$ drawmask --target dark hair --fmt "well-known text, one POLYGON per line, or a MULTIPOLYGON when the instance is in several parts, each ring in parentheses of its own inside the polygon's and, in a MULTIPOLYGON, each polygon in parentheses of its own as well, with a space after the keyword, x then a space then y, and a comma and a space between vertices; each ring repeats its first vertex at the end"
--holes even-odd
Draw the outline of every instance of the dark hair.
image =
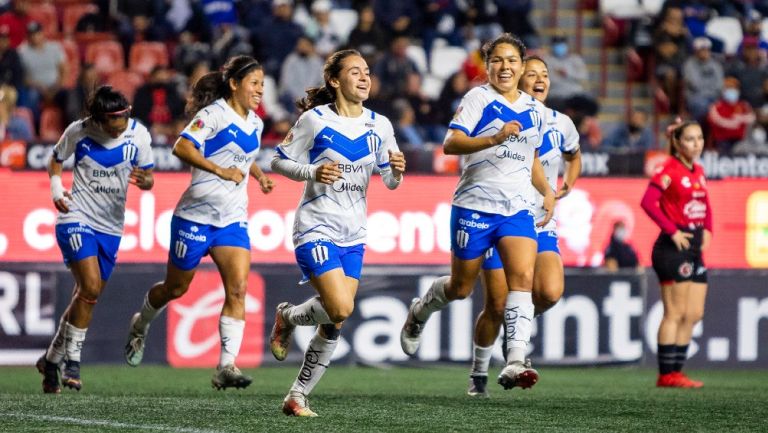
POLYGON ((105 123, 111 117, 130 117, 130 105, 124 95, 106 84, 97 88, 90 96, 86 104, 86 115, 90 116, 96 123, 105 123))
POLYGON ((671 142, 670 145, 670 154, 676 157, 677 153, 675 146, 675 143, 679 143, 679 141, 685 129, 691 126, 700 126, 699 122, 692 120, 686 120, 681 123, 672 130, 670 138, 671 142))
POLYGON ((307 111, 315 107, 336 101, 336 92, 330 83, 330 79, 338 78, 342 68, 342 63, 345 58, 352 56, 362 56, 357 50, 351 49, 347 49, 338 51, 329 56, 325 63, 323 70, 324 86, 310 88, 306 90, 307 96, 296 101, 296 107, 302 112, 307 111))
POLYGON ((548 70, 548 65, 546 61, 541 57, 537 55, 533 54, 534 55, 529 55, 526 57, 524 57, 524 61, 527 62, 533 60, 541 62, 548 70))
POLYGON ((242 81, 247 74, 257 69, 262 69, 261 64, 252 57, 243 55, 230 58, 219 71, 210 72, 199 78, 197 82, 193 84, 191 95, 186 105, 185 110, 188 115, 193 115, 219 98, 228 98, 233 94, 229 85, 229 80, 242 81))
POLYGON ((494 39, 485 43, 481 49, 482 56, 485 63, 487 64, 491 54, 496 47, 501 44, 510 44, 517 48, 522 59, 526 59, 526 47, 522 40, 517 36, 506 31, 494 39))

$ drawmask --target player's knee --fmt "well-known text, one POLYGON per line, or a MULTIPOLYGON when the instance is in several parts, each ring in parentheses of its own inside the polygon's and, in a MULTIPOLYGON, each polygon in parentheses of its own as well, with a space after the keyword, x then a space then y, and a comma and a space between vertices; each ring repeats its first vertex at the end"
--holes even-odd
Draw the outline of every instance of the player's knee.
POLYGON ((165 286, 167 295, 169 299, 175 299, 179 298, 184 295, 188 291, 189 285, 181 282, 175 283, 170 283, 166 282, 165 286))
POLYGON ((101 292, 102 285, 102 281, 96 277, 91 279, 87 278, 79 285, 77 295, 81 300, 88 301, 92 301, 92 303, 95 303, 99 296, 101 292))
POLYGON ((500 326, 504 319, 505 306, 503 303, 498 305, 494 305, 486 306, 483 312, 487 320, 488 320, 494 324, 500 326))
POLYGON ((330 308, 326 307, 326 311, 329 317, 333 323, 340 323, 346 320, 352 313, 354 309, 354 304, 347 304, 334 306, 330 308))
POLYGON ((233 302, 244 302, 247 289, 247 280, 243 279, 243 280, 238 281, 228 284, 226 288, 226 296, 228 301, 233 302))
POLYGON ((683 322, 685 318, 685 314, 681 311, 677 310, 672 310, 668 309, 664 311, 663 319, 674 322, 683 322))
POLYGON ((534 293, 533 299, 536 309, 541 312, 545 311, 551 308, 559 301, 561 297, 561 293, 549 292, 543 292, 541 293, 534 293))
POLYGON ((533 288, 534 269, 527 269, 515 273, 509 276, 508 283, 509 288, 533 288))
POLYGON ((446 287, 445 292, 446 298, 451 301, 456 300, 461 300, 466 298, 471 295, 472 291, 474 287, 474 280, 471 281, 471 283, 467 282, 463 282, 455 281, 452 278, 451 284, 446 287))
POLYGON ((694 325, 700 321, 702 320, 704 312, 702 311, 690 311, 686 313, 684 320, 692 325, 694 325))

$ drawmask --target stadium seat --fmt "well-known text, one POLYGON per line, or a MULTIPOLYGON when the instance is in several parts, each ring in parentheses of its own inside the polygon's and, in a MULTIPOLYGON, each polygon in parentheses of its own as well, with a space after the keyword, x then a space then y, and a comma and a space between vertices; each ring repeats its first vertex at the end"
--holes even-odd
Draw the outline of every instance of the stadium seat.
POLYGON ((446 82, 446 80, 435 76, 431 74, 424 74, 422 80, 421 90, 424 95, 429 98, 433 100, 437 100, 446 82))
POLYGON ((160 65, 167 66, 169 63, 169 56, 166 46, 160 42, 137 42, 132 45, 129 55, 129 69, 145 75, 149 74, 155 66, 160 65))
POLYGON ((425 52, 421 45, 409 45, 406 51, 406 56, 416 64, 418 71, 422 74, 427 74, 427 60, 425 52))
POLYGON ((62 15, 62 32, 66 35, 70 35, 74 33, 76 29, 76 26, 81 17, 89 13, 98 13, 98 8, 95 4, 87 3, 80 4, 71 4, 64 7, 62 15))
POLYGON ((768 17, 762 20, 761 25, 761 29, 760 40, 768 40, 768 17))
POLYGON ((40 122, 40 132, 39 137, 41 141, 48 142, 57 142, 64 130, 63 112, 58 108, 52 107, 44 107, 41 113, 40 122))
POLYGON ((144 78, 140 73, 130 70, 121 70, 111 73, 107 78, 106 83, 125 95, 129 102, 132 103, 137 89, 144 83, 144 78))
POLYGON ((92 64, 101 75, 106 75, 124 68, 124 54, 122 46, 117 41, 96 41, 87 45, 85 52, 85 61, 92 64))
POLYGON ((435 76, 444 80, 451 76, 455 72, 461 68, 462 64, 468 55, 465 49, 461 47, 449 46, 434 48, 431 53, 430 66, 430 70, 435 76))
POLYGON ((616 18, 628 19, 637 18, 644 16, 646 12, 638 0, 600 0, 599 5, 599 10, 602 16, 610 16, 616 18))
POLYGON ((62 39, 60 43, 65 54, 67 67, 67 76, 62 86, 67 89, 73 88, 76 84, 80 73, 80 68, 81 64, 79 50, 77 43, 70 39, 62 39))
POLYGON ((728 56, 732 56, 736 54, 743 37, 742 27, 738 18, 723 16, 721 17, 715 17, 709 20, 706 25, 706 34, 714 38, 720 39, 724 44, 724 53, 728 56))
POLYGON ((358 13, 353 9, 344 9, 340 8, 338 9, 334 8, 330 10, 329 18, 330 26, 338 31, 338 34, 346 41, 352 30, 356 27, 358 20, 358 13))
POLYGON ((36 21, 41 24, 45 35, 49 38, 55 38, 58 34, 58 16, 54 5, 47 3, 44 3, 32 6, 28 9, 28 14, 32 20, 36 21))

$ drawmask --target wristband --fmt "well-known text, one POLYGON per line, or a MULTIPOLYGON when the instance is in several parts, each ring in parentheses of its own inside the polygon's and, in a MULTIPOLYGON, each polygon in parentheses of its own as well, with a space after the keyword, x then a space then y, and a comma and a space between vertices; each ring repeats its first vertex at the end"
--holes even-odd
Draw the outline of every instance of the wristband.
POLYGON ((60 175, 52 175, 50 178, 50 184, 51 196, 54 202, 55 201, 65 198, 64 194, 66 191, 63 185, 60 175))

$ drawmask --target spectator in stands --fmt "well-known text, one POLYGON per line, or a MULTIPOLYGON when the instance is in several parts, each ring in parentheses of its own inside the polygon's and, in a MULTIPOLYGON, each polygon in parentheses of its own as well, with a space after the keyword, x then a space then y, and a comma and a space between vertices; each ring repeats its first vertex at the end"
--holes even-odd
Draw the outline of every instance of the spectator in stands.
POLYGON ((283 63, 280 74, 279 88, 278 92, 282 103, 286 110, 293 112, 295 107, 295 101, 304 97, 306 88, 317 87, 323 84, 322 78, 324 61, 315 51, 314 41, 307 35, 303 35, 299 38, 294 50, 288 56, 283 63))
POLYGON ((499 21, 505 31, 515 34, 522 38, 527 47, 534 49, 540 47, 540 43, 537 35, 537 31, 531 21, 530 14, 532 10, 534 1, 530 0, 496 0, 496 4, 498 8, 499 21))
POLYGON ((5 84, 9 84, 17 89, 21 89, 23 82, 23 68, 18 53, 10 44, 10 28, 6 25, 0 25, 0 85, 5 84))
POLYGON ((179 123, 184 121, 184 103, 171 80, 172 73, 166 66, 158 65, 153 68, 146 83, 137 89, 134 99, 133 108, 134 115, 150 130, 154 143, 161 144, 168 144, 176 137, 184 125, 179 123))
POLYGON ((27 12, 29 8, 29 0, 13 0, 11 9, 0 16, 0 26, 7 26, 9 30, 10 46, 17 49, 27 38, 27 28, 31 20, 27 12))
POLYGON ((415 64, 406 54, 407 47, 410 45, 410 38, 406 36, 397 36, 391 41, 390 48, 374 66, 372 72, 381 80, 381 97, 385 99, 392 99, 405 93, 410 74, 418 74, 418 70, 415 64))
POLYGON ((25 75, 25 83, 20 96, 20 105, 30 108, 37 118, 40 112, 40 102, 52 103, 56 95, 60 92, 67 73, 65 54, 59 42, 48 41, 39 23, 32 21, 27 28, 28 38, 19 48, 19 55, 25 75))
POLYGON ((752 9, 743 20, 743 35, 746 37, 756 37, 759 42, 759 47, 763 52, 768 50, 768 42, 762 36, 762 26, 763 16, 759 11, 752 9))
POLYGON ((425 140, 429 142, 442 143, 445 136, 445 130, 444 125, 437 126, 435 120, 433 108, 433 103, 422 91, 422 79, 420 74, 410 74, 407 79, 407 83, 405 92, 402 96, 408 101, 413 111, 415 118, 415 122, 425 140))
POLYGON ((82 64, 77 82, 73 88, 65 91, 63 95, 63 102, 62 107, 65 120, 65 124, 69 124, 85 116, 84 110, 89 96, 91 95, 99 85, 99 74, 95 67, 91 64, 82 64))
POLYGON ((740 88, 742 97, 755 109, 759 108, 762 101, 762 97, 761 93, 755 90, 761 88, 763 83, 768 76, 768 71, 759 49, 759 39, 754 36, 747 36, 742 39, 740 59, 733 61, 727 69, 726 73, 738 79, 742 88, 740 88))
POLYGON ((315 49, 320 56, 324 58, 334 51, 346 41, 345 36, 340 33, 338 28, 332 28, 330 21, 330 14, 332 5, 330 0, 314 0, 311 6, 311 18, 305 27, 305 33, 315 41, 315 49))
POLYGON ((30 142, 34 137, 32 127, 29 123, 15 113, 17 98, 17 92, 15 88, 7 84, 2 84, 0 87, 0 143, 7 140, 20 140, 30 142))
POLYGON ((385 31, 389 35, 394 37, 403 36, 414 36, 420 24, 421 17, 419 8, 416 1, 408 0, 373 0, 373 5, 377 21, 381 23, 385 31))
POLYGON ((654 36, 654 41, 656 61, 656 69, 654 73, 662 88, 669 99, 672 111, 677 113, 680 109, 680 84, 679 80, 683 64, 687 56, 688 38, 688 30, 684 23, 682 10, 678 7, 667 7, 661 12, 654 36))
POLYGON ((434 107, 435 112, 434 115, 436 123, 447 127, 452 119, 455 115, 464 94, 470 90, 470 83, 465 73, 460 70, 449 77, 444 86, 434 107))
POLYGON ((237 24, 223 23, 216 28, 216 35, 211 46, 214 59, 217 65, 223 64, 228 58, 235 57, 239 55, 249 55, 253 52, 253 48, 250 42, 250 33, 246 28, 237 24))
MULTIPOLYGON (((559 111, 564 111, 572 98, 580 97, 594 100, 585 90, 585 86, 588 79, 588 70, 582 57, 577 53, 570 53, 567 37, 561 33, 554 35, 551 39, 550 53, 544 56, 550 73, 551 82, 550 95, 548 101, 548 106, 559 111)), ((589 115, 595 115, 592 111, 589 115)))
POLYGON ((376 21, 373 8, 370 4, 366 4, 358 11, 358 22, 356 26, 349 35, 348 43, 348 47, 359 51, 365 57, 367 64, 374 64, 378 60, 377 56, 386 49, 387 43, 387 36, 376 21))
POLYGON ((293 0, 272 0, 272 16, 266 19, 260 27, 250 27, 253 35, 252 42, 255 49, 260 55, 256 56, 263 62, 265 74, 278 78, 280 71, 281 64, 294 48, 300 36, 304 33, 303 29, 292 21, 293 13, 293 0))
POLYGON ((448 42, 451 46, 463 46, 463 40, 459 24, 461 19, 460 12, 455 0, 427 0, 422 2, 421 7, 421 11, 423 19, 421 25, 421 38, 428 65, 430 64, 430 57, 433 44, 436 38, 441 38, 448 42))
POLYGON ((457 3, 458 7, 463 13, 464 23, 470 33, 474 33, 475 37, 482 43, 477 48, 485 41, 494 39, 502 33, 504 29, 499 21, 498 14, 498 8, 496 0, 463 0, 457 3))
POLYGON ((709 126, 712 145, 722 154, 729 154, 735 143, 744 139, 748 128, 755 120, 755 115, 750 105, 740 97, 740 84, 737 78, 728 76, 724 80, 721 98, 711 106, 707 118, 709 126))
POLYGON ((649 125, 648 116, 646 112, 640 109, 634 109, 629 112, 626 122, 619 125, 605 138, 602 145, 605 151, 617 151, 642 152, 654 148, 654 139, 653 134, 649 125))
POLYGON ((396 113, 394 127, 396 141, 400 144, 401 148, 421 149, 425 147, 427 141, 425 137, 416 122, 416 116, 414 110, 411 105, 406 99, 398 98, 392 104, 396 113))
POLYGON ((213 59, 210 45, 204 42, 197 40, 194 34, 188 31, 185 31, 179 34, 179 40, 177 45, 175 46, 172 60, 172 64, 175 70, 183 72, 186 76, 190 75, 192 70, 201 62, 210 63, 213 59))
POLYGON ((627 241, 628 235, 624 221, 618 220, 613 224, 613 229, 609 243, 604 252, 604 268, 610 271, 615 271, 626 268, 637 268, 639 264, 637 253, 633 246, 627 241))
POLYGON ((688 111, 693 118, 700 122, 704 120, 710 105, 718 99, 721 93, 724 74, 723 67, 720 62, 711 56, 711 41, 705 37, 697 37, 693 42, 694 54, 687 59, 683 66, 683 77, 685 81, 685 89, 686 103, 688 111))

